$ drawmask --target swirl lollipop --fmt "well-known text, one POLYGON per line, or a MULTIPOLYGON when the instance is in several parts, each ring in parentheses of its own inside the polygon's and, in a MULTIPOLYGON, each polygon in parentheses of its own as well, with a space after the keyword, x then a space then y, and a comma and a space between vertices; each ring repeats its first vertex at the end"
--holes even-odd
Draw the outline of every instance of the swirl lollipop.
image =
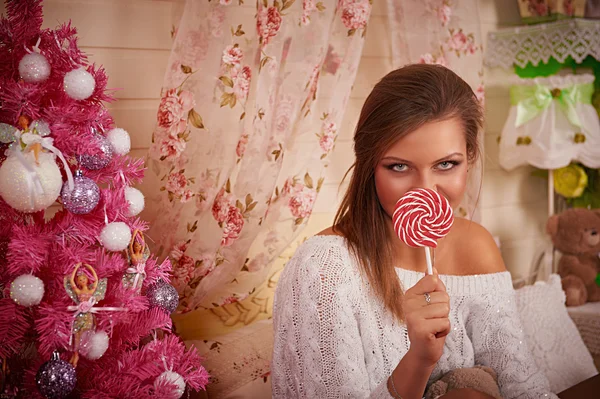
POLYGON ((428 274, 432 274, 432 267, 431 256, 428 247, 437 248, 437 240, 444 237, 450 230, 453 223, 453 212, 449 203, 445 197, 430 189, 416 189, 408 192, 401 198, 397 202, 393 217, 394 228, 399 238, 410 247, 424 247, 426 253, 428 274))

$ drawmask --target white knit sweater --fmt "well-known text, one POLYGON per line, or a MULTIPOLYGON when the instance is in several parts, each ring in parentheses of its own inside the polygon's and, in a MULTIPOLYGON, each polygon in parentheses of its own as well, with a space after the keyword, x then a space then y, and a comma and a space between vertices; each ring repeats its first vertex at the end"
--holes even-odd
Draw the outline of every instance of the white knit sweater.
MULTIPOLYGON (((337 236, 314 236, 302 244, 284 270, 279 280, 274 303, 274 347, 271 373, 273 398, 391 398, 386 386, 386 380, 410 346, 406 325, 398 323, 370 291, 369 284, 361 275, 356 260, 350 254, 344 238, 337 236)), ((428 382, 434 382, 450 370, 477 365, 490 366, 497 372, 502 395, 505 399, 557 397, 550 392, 547 379, 538 369, 526 346, 516 308, 510 274, 504 273, 465 276, 439 275, 447 288, 451 304, 450 318, 452 329, 446 339, 443 353, 428 382)), ((397 272, 405 290, 415 285, 425 274, 397 268, 397 272)))

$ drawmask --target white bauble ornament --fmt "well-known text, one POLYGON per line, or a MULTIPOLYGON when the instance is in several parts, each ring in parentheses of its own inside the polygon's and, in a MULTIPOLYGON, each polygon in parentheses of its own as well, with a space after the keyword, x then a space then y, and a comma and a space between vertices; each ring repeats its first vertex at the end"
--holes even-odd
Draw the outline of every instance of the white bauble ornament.
POLYGON ((109 345, 109 337, 105 331, 99 331, 95 332, 91 331, 88 331, 83 334, 80 342, 80 346, 79 351, 82 355, 88 359, 92 360, 96 360, 102 357, 106 351, 109 345))
POLYGON ((76 100, 85 100, 93 94, 95 87, 95 80, 93 76, 83 68, 78 68, 65 74, 63 83, 65 92, 72 98, 76 100))
POLYGON ((100 242, 107 250, 114 251, 121 251, 127 248, 131 240, 132 234, 128 225, 122 222, 113 222, 106 225, 103 229, 100 236, 100 242))
POLYGON ((18 69, 21 78, 28 83, 38 83, 46 80, 50 74, 51 68, 46 58, 42 54, 34 52, 27 54, 20 60, 18 69))
POLYGON ((36 164, 33 152, 29 152, 22 154, 26 162, 32 170, 32 173, 28 171, 14 154, 9 155, 0 167, 0 195, 8 205, 21 212, 28 213, 38 212, 47 208, 55 202, 59 195, 63 182, 61 173, 55 161, 55 156, 51 153, 39 152, 39 164, 36 164), (34 177, 36 174, 39 179, 41 190, 37 191, 34 177))
POLYGON ((167 382, 168 381, 178 387, 173 390, 171 395, 169 395, 167 399, 179 399, 183 395, 185 390, 186 384, 182 376, 175 372, 171 371, 164 371, 155 381, 154 386, 157 387, 159 383, 163 381, 167 382))
POLYGON ((130 152, 131 144, 130 137, 127 131, 123 129, 119 128, 113 128, 105 135, 111 144, 115 153, 121 155, 125 155, 130 152))
POLYGON ((132 187, 125 187, 125 197, 128 203, 129 203, 129 207, 127 212, 127 216, 131 217, 139 214, 143 210, 145 205, 145 201, 144 196, 141 191, 132 187))
POLYGON ((37 305, 41 302, 44 294, 44 284, 42 280, 33 275, 25 274, 27 275, 22 275, 13 280, 10 286, 10 296, 13 301, 19 305, 27 307, 37 305))

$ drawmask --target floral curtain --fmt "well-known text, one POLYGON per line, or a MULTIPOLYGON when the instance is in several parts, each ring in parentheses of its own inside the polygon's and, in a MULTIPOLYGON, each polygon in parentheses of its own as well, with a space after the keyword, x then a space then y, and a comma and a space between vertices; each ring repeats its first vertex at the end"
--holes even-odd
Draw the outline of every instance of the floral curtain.
POLYGON ((174 283, 181 295, 179 312, 213 309, 243 300, 268 278, 270 264, 297 236, 307 221, 324 180, 324 175, 356 74, 371 6, 369 0, 316 1, 268 0, 245 2, 241 0, 188 0, 178 27, 165 78, 153 141, 148 158, 149 173, 144 184, 149 195, 147 214, 151 227, 149 232, 159 254, 170 257, 174 263, 174 283))
MULTIPOLYGON (((483 105, 484 101, 483 66, 482 41, 478 0, 387 0, 388 12, 391 34, 393 66, 396 68, 409 63, 441 64, 451 69, 469 83, 483 105)), ((480 220, 480 213, 477 207, 480 194, 482 170, 481 162, 470 169, 469 181, 464 201, 456 211, 457 215, 480 220)), ((481 161, 483 160, 483 136, 480 136, 481 161)))

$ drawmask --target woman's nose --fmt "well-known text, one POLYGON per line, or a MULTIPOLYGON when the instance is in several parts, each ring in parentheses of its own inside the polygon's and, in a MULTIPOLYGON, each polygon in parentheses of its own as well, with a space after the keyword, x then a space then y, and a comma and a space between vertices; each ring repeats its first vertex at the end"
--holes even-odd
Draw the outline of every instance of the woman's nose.
POLYGON ((431 189, 437 191, 437 185, 435 179, 435 177, 430 173, 426 172, 422 172, 417 175, 417 177, 414 182, 413 185, 412 189, 420 188, 424 188, 431 189))

